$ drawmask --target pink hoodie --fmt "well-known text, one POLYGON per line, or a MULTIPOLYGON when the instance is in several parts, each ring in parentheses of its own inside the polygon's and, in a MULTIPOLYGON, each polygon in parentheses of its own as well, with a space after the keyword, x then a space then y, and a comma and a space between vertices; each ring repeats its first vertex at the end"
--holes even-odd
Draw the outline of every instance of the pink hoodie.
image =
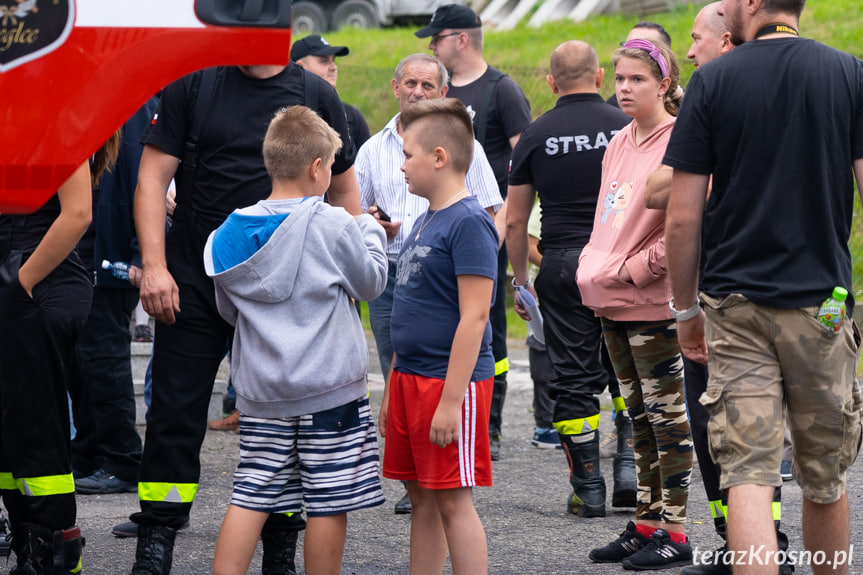
POLYGON ((660 167, 676 118, 672 118, 657 126, 639 146, 635 144, 635 120, 612 138, 603 160, 602 182, 591 236, 580 257, 576 279, 584 304, 595 311, 596 315, 617 321, 658 321, 672 318, 668 305, 671 295, 666 266, 664 238, 665 210, 647 209, 644 204, 644 190, 648 176, 660 167), (632 278, 632 283, 621 281, 617 275, 624 264, 632 278))

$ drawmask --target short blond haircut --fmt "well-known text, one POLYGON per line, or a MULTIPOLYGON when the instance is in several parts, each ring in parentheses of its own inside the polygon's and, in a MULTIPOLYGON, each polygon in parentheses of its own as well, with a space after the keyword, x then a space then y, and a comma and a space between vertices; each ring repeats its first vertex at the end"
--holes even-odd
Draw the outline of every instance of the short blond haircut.
POLYGON ((342 147, 341 137, 322 118, 309 108, 297 105, 286 108, 276 113, 269 126, 263 142, 263 154, 266 170, 272 180, 287 180, 298 179, 312 162, 319 158, 326 164, 342 147))
POLYGON ((463 103, 456 98, 440 98, 442 99, 420 100, 401 113, 399 121, 404 131, 415 125, 419 129, 418 140, 423 150, 429 153, 438 147, 444 148, 448 153, 452 165, 459 173, 467 173, 473 159, 474 139, 472 120, 463 103))

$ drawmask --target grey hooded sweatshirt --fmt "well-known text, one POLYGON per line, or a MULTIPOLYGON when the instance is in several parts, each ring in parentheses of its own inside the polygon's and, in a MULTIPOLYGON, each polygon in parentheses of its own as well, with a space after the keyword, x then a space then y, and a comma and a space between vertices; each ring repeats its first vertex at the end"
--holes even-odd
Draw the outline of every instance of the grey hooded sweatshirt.
POLYGON ((232 351, 232 379, 237 392, 237 408, 246 415, 269 418, 281 418, 316 413, 356 400, 367 393, 368 352, 364 333, 356 310, 349 297, 365 300, 375 299, 384 289, 388 278, 384 230, 368 213, 355 218, 342 209, 326 205, 317 196, 296 200, 265 200, 232 213, 209 237, 204 252, 205 271, 214 280, 218 312, 235 328, 232 351))

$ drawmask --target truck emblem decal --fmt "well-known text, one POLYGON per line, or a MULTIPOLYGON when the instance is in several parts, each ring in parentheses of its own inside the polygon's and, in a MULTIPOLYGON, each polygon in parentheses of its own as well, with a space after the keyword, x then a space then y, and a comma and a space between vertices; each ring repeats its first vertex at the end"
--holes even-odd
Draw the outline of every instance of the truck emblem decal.
POLYGON ((63 44, 70 34, 74 24, 75 4, 74 0, 0 0, 0 73, 41 57, 51 52, 63 44))

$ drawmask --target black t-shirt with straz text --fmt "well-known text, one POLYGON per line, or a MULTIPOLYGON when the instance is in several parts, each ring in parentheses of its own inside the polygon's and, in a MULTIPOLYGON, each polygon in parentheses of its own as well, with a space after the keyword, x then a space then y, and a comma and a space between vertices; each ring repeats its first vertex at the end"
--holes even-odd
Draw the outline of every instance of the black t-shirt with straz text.
MULTIPOLYGON (((510 138, 523 132, 531 122, 529 104, 521 89, 509 76, 504 76, 495 85, 487 115, 486 139, 481 142, 502 193, 505 198, 507 176, 511 152, 510 138)), ((472 116, 476 133, 480 109, 484 104, 486 97, 486 87, 492 78, 501 72, 490 66, 482 76, 468 85, 457 87, 450 83, 447 97, 457 98, 463 102, 472 116)))
MULTIPOLYGON (((344 109, 334 89, 326 82, 292 63, 277 75, 266 79, 251 78, 236 67, 225 67, 215 87, 212 101, 200 132, 198 161, 192 190, 177 190, 178 205, 193 210, 199 222, 213 230, 235 209, 251 205, 270 195, 271 185, 263 162, 262 145, 269 124, 276 112, 283 108, 304 103, 304 82, 313 81, 319 83, 317 113, 340 134, 343 144, 333 166, 333 174, 343 173, 353 165, 356 150, 349 136, 344 109)), ((183 77, 165 88, 156 115, 142 138, 142 143, 150 144, 175 157, 182 158, 189 133, 201 76, 199 72, 183 77)))
POLYGON ((704 214, 702 291, 717 298, 739 292, 757 304, 784 309, 817 306, 830 295, 834 286, 852 287, 848 243, 853 209, 853 160, 863 158, 863 62, 849 55, 809 39, 779 38, 748 42, 716 60, 698 68, 690 82, 663 163, 685 172, 713 176, 713 187, 704 214))
POLYGON ((541 245, 543 250, 552 249, 582 248, 590 238, 601 182, 603 156, 612 137, 632 121, 627 115, 607 103, 596 93, 579 93, 560 97, 555 107, 539 118, 523 132, 513 152, 509 180, 510 185, 532 184, 537 192, 542 206, 541 245))

